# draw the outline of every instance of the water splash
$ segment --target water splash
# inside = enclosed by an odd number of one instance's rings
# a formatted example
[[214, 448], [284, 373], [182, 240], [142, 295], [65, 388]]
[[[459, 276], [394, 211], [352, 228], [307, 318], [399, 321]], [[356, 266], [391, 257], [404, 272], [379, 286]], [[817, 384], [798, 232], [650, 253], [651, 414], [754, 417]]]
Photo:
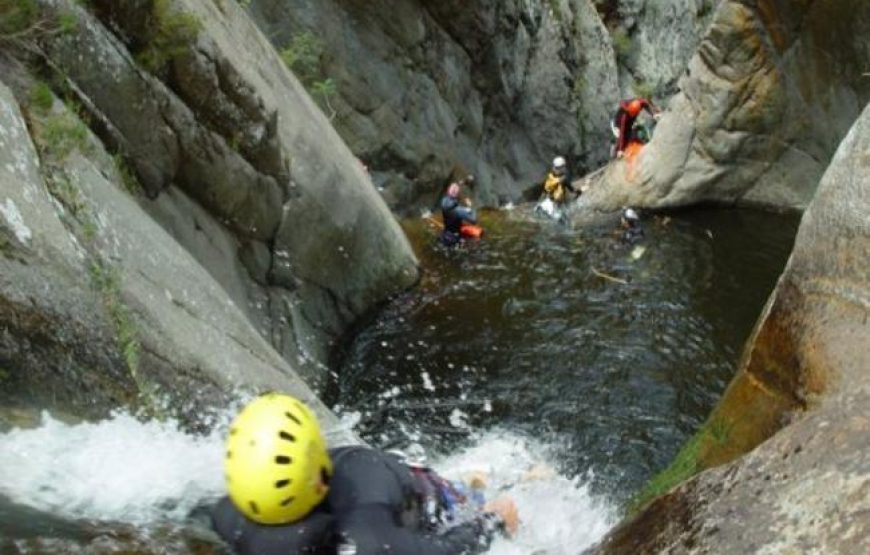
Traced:
[[451, 479], [462, 479], [474, 473], [484, 473], [487, 477], [486, 497], [492, 500], [502, 494], [511, 496], [517, 502], [521, 523], [516, 537], [510, 540], [498, 538], [488, 553], [494, 555], [551, 555], [576, 554], [598, 541], [617, 522], [617, 510], [605, 500], [593, 497], [584, 478], [571, 479], [561, 475], [547, 463], [552, 460], [550, 447], [510, 432], [490, 431], [479, 436], [471, 447], [437, 461], [433, 465], [440, 473]]
[[[13, 501], [66, 518], [129, 523], [146, 532], [167, 520], [181, 523], [195, 506], [223, 494], [222, 463], [225, 422], [207, 435], [193, 435], [183, 431], [176, 422], [143, 422], [123, 412], [101, 422], [70, 425], [56, 420], [46, 413], [37, 429], [16, 429], [0, 435], [0, 493]], [[576, 553], [600, 538], [615, 520], [615, 511], [605, 503], [592, 497], [585, 482], [546, 472], [529, 479], [528, 469], [542, 468], [550, 458], [548, 447], [510, 432], [492, 431], [478, 434], [470, 448], [435, 461], [434, 466], [446, 476], [457, 480], [472, 472], [483, 472], [488, 476], [487, 496], [493, 498], [506, 493], [517, 501], [522, 522], [519, 534], [512, 541], [498, 540], [489, 552], [495, 555]]]
[[59, 421], [44, 412], [40, 427], [33, 429], [16, 429], [0, 436], [0, 492], [16, 502], [68, 518], [118, 521], [134, 524], [143, 524], [167, 520], [183, 520], [198, 502], [221, 494], [224, 486], [222, 473], [223, 435], [219, 428], [207, 436], [195, 436], [182, 431], [176, 422], [142, 422], [130, 415], [121, 413], [101, 422], [70, 425]]

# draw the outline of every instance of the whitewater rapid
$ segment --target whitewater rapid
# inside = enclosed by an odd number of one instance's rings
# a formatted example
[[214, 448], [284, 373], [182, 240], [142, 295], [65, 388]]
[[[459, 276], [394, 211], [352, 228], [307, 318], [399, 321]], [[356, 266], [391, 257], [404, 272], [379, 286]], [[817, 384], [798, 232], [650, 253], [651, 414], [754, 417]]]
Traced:
[[[40, 426], [32, 429], [16, 429], [0, 435], [0, 493], [15, 502], [67, 518], [128, 523], [144, 529], [171, 521], [183, 522], [194, 507], [222, 496], [224, 487], [222, 470], [224, 431], [231, 414], [208, 435], [194, 435], [183, 431], [176, 422], [141, 421], [128, 414], [121, 413], [101, 422], [69, 425], [44, 414]], [[575, 554], [596, 541], [616, 522], [616, 509], [605, 500], [593, 497], [585, 479], [564, 477], [552, 470], [548, 447], [508, 431], [487, 431], [475, 436], [469, 448], [430, 462], [442, 475], [458, 480], [472, 473], [485, 473], [489, 499], [508, 493], [517, 501], [522, 525], [516, 537], [509, 541], [499, 538], [489, 552], [496, 555], [533, 554]]]

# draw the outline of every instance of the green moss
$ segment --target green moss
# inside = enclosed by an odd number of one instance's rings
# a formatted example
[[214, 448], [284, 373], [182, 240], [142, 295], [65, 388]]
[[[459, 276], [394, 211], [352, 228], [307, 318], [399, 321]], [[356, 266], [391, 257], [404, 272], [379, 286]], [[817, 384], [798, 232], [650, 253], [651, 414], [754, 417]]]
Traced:
[[96, 223], [93, 220], [89, 219], [81, 223], [82, 225], [82, 233], [84, 238], [87, 243], [92, 243], [96, 238], [98, 230]]
[[171, 6], [171, 0], [153, 0], [151, 12], [147, 23], [149, 38], [145, 47], [136, 57], [138, 62], [150, 71], [155, 72], [160, 70], [173, 59], [186, 53], [191, 44], [195, 42], [202, 28], [202, 24], [194, 15], [180, 11], [173, 10]]
[[18, 45], [27, 44], [32, 45], [33, 41], [41, 36], [58, 32], [67, 33], [75, 31], [77, 23], [75, 16], [71, 12], [62, 11], [56, 15], [48, 11], [44, 12], [35, 0], [0, 0], [0, 43], [7, 42]]
[[32, 109], [43, 115], [48, 114], [53, 106], [54, 96], [50, 87], [45, 82], [39, 81], [32, 86], [30, 93], [30, 105]]
[[307, 31], [294, 36], [285, 48], [281, 50], [280, 55], [283, 62], [299, 79], [307, 88], [320, 77], [320, 58], [324, 50], [323, 44], [311, 33]]
[[61, 33], [64, 34], [70, 34], [76, 31], [78, 26], [78, 21], [76, 17], [73, 13], [65, 12], [59, 14], [57, 17], [57, 24]]
[[56, 199], [77, 219], [83, 218], [87, 218], [88, 208], [79, 191], [69, 180], [66, 176], [60, 173], [56, 173], [45, 180], [49, 193]]
[[629, 511], [634, 514], [649, 502], [668, 491], [673, 487], [692, 476], [698, 471], [698, 456], [700, 452], [701, 444], [704, 431], [700, 431], [686, 443], [668, 467], [653, 478], [635, 497], [631, 502]]
[[91, 263], [90, 272], [92, 285], [99, 291], [102, 297], [104, 306], [114, 327], [118, 347], [129, 373], [139, 392], [139, 396], [145, 410], [149, 416], [160, 418], [164, 416], [159, 404], [156, 388], [153, 384], [148, 383], [141, 374], [139, 366], [140, 362], [141, 344], [138, 338], [139, 333], [128, 307], [123, 303], [121, 289], [121, 276], [119, 270], [101, 261], [97, 260]]
[[731, 439], [734, 424], [715, 413], [683, 447], [668, 467], [651, 479], [649, 483], [635, 496], [630, 505], [630, 512], [637, 512], [648, 503], [709, 466], [709, 456], [705, 457], [705, 453], [709, 453], [709, 447], [713, 445], [722, 446], [727, 444]]
[[642, 81], [640, 81], [633, 84], [633, 89], [636, 95], [645, 98], [652, 98], [655, 92], [655, 88], [652, 84]]
[[632, 52], [633, 44], [631, 39], [626, 31], [620, 28], [613, 30], [611, 36], [613, 47], [618, 61], [624, 62], [628, 59]]
[[65, 111], [47, 115], [42, 121], [36, 132], [37, 142], [43, 152], [58, 161], [65, 159], [74, 149], [86, 154], [91, 152], [92, 146], [88, 139], [88, 129], [81, 120], [72, 113]]
[[112, 158], [124, 189], [134, 196], [139, 194], [142, 190], [141, 186], [138, 180], [124, 158], [121, 154], [115, 154]]
[[37, 6], [35, 0], [0, 0], [0, 39], [5, 38], [12, 38], [23, 33], [25, 33], [37, 23], [39, 16], [39, 11]]

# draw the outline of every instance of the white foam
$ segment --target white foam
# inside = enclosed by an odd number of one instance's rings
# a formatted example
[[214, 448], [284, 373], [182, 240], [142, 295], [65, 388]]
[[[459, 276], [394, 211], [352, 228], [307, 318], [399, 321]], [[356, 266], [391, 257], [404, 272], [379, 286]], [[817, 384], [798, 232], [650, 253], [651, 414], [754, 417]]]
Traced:
[[101, 422], [70, 425], [58, 421], [45, 414], [38, 429], [14, 430], [0, 436], [0, 491], [16, 502], [68, 517], [118, 521], [141, 524], [169, 519], [183, 519], [198, 501], [220, 495], [223, 490], [223, 432], [215, 432], [208, 436], [194, 436], [182, 432], [174, 422], [141, 422], [126, 413]]
[[483, 472], [488, 476], [486, 494], [487, 499], [493, 499], [503, 494], [512, 497], [517, 504], [521, 523], [516, 537], [510, 540], [497, 539], [488, 553], [495, 555], [547, 555], [576, 554], [598, 541], [617, 522], [617, 511], [603, 499], [594, 498], [584, 480], [567, 478], [558, 474], [550, 465], [552, 461], [549, 448], [512, 433], [492, 431], [484, 434], [468, 449], [433, 464], [439, 472], [450, 479], [460, 479], [472, 473]]
[[[126, 522], [140, 526], [171, 520], [182, 521], [195, 505], [221, 496], [225, 492], [222, 473], [224, 422], [207, 436], [185, 434], [174, 422], [142, 422], [124, 413], [98, 423], [69, 425], [45, 415], [39, 429], [13, 430], [0, 436], [0, 492], [17, 502], [67, 517]], [[583, 480], [570, 479], [553, 472], [534, 479], [524, 478], [530, 468], [546, 466], [551, 458], [547, 447], [512, 433], [493, 431], [481, 434], [471, 448], [436, 461], [435, 468], [447, 478], [460, 479], [472, 472], [484, 472], [488, 476], [487, 499], [506, 494], [516, 499], [522, 523], [517, 537], [511, 540], [497, 539], [489, 553], [497, 555], [545, 555], [576, 554], [602, 537], [615, 521], [615, 509], [594, 498]], [[348, 415], [348, 424], [358, 416]]]

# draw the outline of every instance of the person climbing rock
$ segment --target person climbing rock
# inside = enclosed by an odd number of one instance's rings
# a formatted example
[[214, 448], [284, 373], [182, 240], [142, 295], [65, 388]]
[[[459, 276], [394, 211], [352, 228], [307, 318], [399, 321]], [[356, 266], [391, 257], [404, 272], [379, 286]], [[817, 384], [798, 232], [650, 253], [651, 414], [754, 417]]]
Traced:
[[644, 98], [632, 98], [634, 99], [624, 100], [620, 102], [618, 109], [611, 122], [611, 128], [616, 139], [616, 143], [614, 149], [611, 154], [617, 158], [621, 158], [633, 135], [633, 131], [636, 120], [642, 111], [645, 110], [658, 120], [661, 114], [660, 110], [656, 107], [648, 100]]
[[387, 553], [428, 555], [473, 554], [483, 552], [498, 531], [513, 535], [518, 526], [518, 513], [512, 500], [506, 496], [487, 503], [466, 521], [444, 526], [452, 513], [446, 499], [462, 502], [463, 498], [442, 478], [429, 469], [408, 467], [395, 455], [362, 446], [347, 446], [328, 450], [314, 413], [298, 399], [279, 393], [270, 393], [254, 400], [243, 409], [231, 424], [226, 444], [224, 468], [228, 493], [211, 511], [212, 526], [223, 540], [239, 555], [338, 554], [370, 555]]
[[441, 201], [441, 206], [443, 222], [444, 227], [440, 236], [440, 240], [443, 245], [450, 247], [459, 243], [462, 237], [461, 230], [463, 223], [476, 223], [477, 219], [476, 211], [471, 206], [471, 201], [467, 198], [460, 204], [461, 186], [457, 183], [451, 183]]
[[640, 218], [636, 210], [632, 208], [625, 208], [622, 213], [621, 218], [621, 242], [628, 245], [632, 245], [643, 239], [645, 235], [644, 230], [641, 225]]

